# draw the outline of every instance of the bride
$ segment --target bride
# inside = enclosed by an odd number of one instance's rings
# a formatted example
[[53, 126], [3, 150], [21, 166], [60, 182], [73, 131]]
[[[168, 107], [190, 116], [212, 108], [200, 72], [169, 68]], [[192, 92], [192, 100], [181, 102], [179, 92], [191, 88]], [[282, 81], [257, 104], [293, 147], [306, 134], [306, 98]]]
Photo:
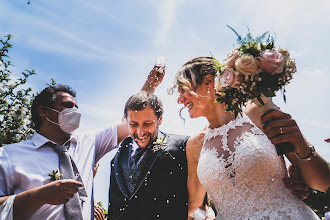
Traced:
[[[206, 117], [209, 123], [208, 128], [197, 135], [190, 138], [187, 144], [188, 176], [189, 206], [189, 214], [193, 213], [202, 203], [206, 192], [210, 194], [218, 213], [217, 219], [307, 219], [319, 219], [301, 200], [291, 194], [284, 184], [283, 178], [287, 177], [287, 170], [282, 156], [277, 156], [274, 144], [288, 141], [295, 145], [295, 152], [289, 153], [285, 155], [295, 167], [300, 170], [305, 182], [312, 188], [325, 192], [329, 186], [330, 171], [326, 162], [320, 157], [303, 137], [296, 123], [289, 115], [278, 110], [272, 110], [261, 117], [257, 107], [250, 105], [243, 114], [236, 118], [232, 112], [227, 112], [225, 104], [213, 102], [216, 98], [214, 87], [216, 71], [214, 57], [197, 57], [184, 64], [175, 76], [174, 87], [178, 89], [179, 93], [178, 103], [184, 105], [188, 110], [191, 118]], [[160, 75], [157, 83], [149, 84], [153, 92], [164, 76]]]
[[189, 61], [176, 73], [173, 87], [178, 89], [179, 93], [178, 103], [184, 105], [188, 110], [191, 118], [206, 117], [209, 123], [208, 128], [197, 135], [189, 139], [187, 145], [189, 208], [189, 214], [199, 207], [203, 200], [206, 191], [210, 194], [218, 213], [218, 219], [300, 219], [318, 219], [315, 213], [296, 197], [292, 195], [283, 182], [283, 178], [288, 176], [283, 157], [277, 155], [273, 144], [288, 141], [295, 145], [295, 151], [285, 155], [295, 167], [299, 169], [304, 180], [310, 187], [325, 192], [329, 187], [330, 177], [328, 165], [314, 150], [303, 137], [296, 123], [289, 115], [278, 110], [273, 110], [263, 115], [260, 122], [260, 113], [253, 113], [259, 109], [252, 106], [248, 107], [244, 113], [236, 118], [232, 112], [227, 112], [225, 104], [213, 102], [216, 98], [214, 87], [216, 71], [214, 57], [198, 57]]

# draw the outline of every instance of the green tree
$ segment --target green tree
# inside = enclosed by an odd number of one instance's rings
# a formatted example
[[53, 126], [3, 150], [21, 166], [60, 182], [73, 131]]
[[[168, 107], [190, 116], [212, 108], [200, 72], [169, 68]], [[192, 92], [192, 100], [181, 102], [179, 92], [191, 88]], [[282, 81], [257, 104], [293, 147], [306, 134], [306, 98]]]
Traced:
[[0, 39], [1, 44], [0, 47], [0, 146], [17, 142], [24, 140], [33, 133], [31, 118], [31, 100], [34, 96], [30, 87], [24, 86], [30, 76], [36, 74], [34, 70], [26, 70], [22, 72], [22, 77], [15, 80], [10, 70], [12, 65], [8, 55], [9, 49], [13, 47], [9, 42], [12, 36], [8, 35], [3, 38], [5, 39]]

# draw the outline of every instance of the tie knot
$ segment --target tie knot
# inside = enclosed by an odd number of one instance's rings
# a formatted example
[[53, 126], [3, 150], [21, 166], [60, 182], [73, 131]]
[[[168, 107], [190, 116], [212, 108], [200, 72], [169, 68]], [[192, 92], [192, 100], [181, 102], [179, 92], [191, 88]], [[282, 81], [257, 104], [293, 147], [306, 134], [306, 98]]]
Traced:
[[66, 146], [60, 145], [51, 145], [51, 146], [54, 150], [55, 152], [59, 153], [63, 153], [67, 152], [67, 150]]

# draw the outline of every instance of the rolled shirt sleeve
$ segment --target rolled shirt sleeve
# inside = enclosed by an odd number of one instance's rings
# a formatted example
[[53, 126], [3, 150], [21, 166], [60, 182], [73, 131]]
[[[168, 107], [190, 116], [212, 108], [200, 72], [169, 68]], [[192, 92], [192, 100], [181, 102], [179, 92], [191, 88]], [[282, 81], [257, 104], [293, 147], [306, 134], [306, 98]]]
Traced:
[[95, 162], [99, 161], [105, 154], [112, 150], [117, 148], [119, 146], [118, 145], [117, 124], [111, 124], [103, 129], [95, 132]]

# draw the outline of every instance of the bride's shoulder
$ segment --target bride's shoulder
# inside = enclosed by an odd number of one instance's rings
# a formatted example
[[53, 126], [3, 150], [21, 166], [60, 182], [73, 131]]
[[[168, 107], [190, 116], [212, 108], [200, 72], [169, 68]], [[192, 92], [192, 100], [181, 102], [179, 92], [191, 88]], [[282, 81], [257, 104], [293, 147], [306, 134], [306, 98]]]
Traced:
[[194, 160], [198, 160], [200, 152], [202, 148], [204, 141], [204, 137], [206, 133], [207, 129], [208, 128], [204, 128], [202, 131], [195, 135], [189, 138], [188, 142], [187, 143], [186, 150], [187, 156], [191, 156]]
[[248, 117], [258, 128], [262, 130], [262, 126], [260, 120], [261, 122], [261, 113], [259, 109], [254, 103], [251, 103], [247, 105], [244, 112]]

